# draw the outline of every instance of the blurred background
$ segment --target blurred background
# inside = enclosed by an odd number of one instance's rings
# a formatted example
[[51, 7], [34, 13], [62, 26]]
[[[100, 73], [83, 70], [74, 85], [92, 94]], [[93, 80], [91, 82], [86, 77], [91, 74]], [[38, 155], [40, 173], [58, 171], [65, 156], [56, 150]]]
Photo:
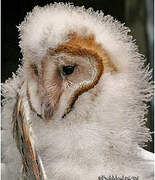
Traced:
[[[15, 72], [18, 67], [19, 61], [22, 57], [22, 55], [18, 46], [18, 31], [16, 27], [18, 25], [22, 22], [27, 12], [31, 11], [34, 6], [38, 5], [43, 6], [49, 3], [58, 2], [72, 2], [78, 6], [84, 6], [87, 8], [91, 7], [95, 10], [102, 10], [106, 16], [107, 15], [110, 14], [116, 19], [123, 23], [131, 29], [131, 34], [136, 41], [139, 48], [140, 53], [144, 54], [147, 60], [147, 63], [150, 63], [150, 67], [153, 68], [154, 66], [154, 23], [153, 25], [154, 19], [153, 13], [154, 11], [154, 0], [74, 0], [70, 1], [62, 0], [24, 0], [18, 1], [2, 0], [2, 44], [2, 58], [1, 62], [2, 72], [1, 81], [4, 82], [7, 78], [12, 76], [12, 72]], [[153, 132], [154, 122], [153, 101], [147, 106], [150, 106], [148, 116], [148, 120], [147, 125]], [[148, 144], [146, 149], [150, 151], [154, 152], [154, 145], [153, 147], [154, 138], [152, 134], [153, 142]]]

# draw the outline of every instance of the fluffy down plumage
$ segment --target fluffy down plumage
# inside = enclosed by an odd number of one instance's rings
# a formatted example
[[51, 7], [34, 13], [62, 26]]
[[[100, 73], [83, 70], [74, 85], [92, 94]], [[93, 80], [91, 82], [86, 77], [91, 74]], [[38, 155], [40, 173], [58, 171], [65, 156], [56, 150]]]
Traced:
[[[60, 45], [68, 41], [68, 34], [75, 32], [80, 36], [86, 36], [93, 34], [97, 43], [101, 45], [110, 58], [117, 70], [116, 72], [104, 71], [97, 84], [92, 88], [81, 94], [75, 102], [73, 110], [64, 118], [56, 117], [47, 123], [44, 122], [42, 118], [38, 117], [35, 112], [29, 110], [29, 117], [32, 122], [33, 136], [33, 140], [39, 155], [42, 161], [47, 179], [52, 180], [94, 180], [103, 175], [106, 176], [115, 175], [120, 176], [138, 176], [140, 180], [153, 180], [153, 154], [146, 151], [141, 148], [146, 143], [151, 140], [150, 131], [145, 125], [146, 120], [145, 116], [148, 108], [146, 104], [151, 100], [153, 92], [151, 77], [151, 72], [148, 67], [144, 67], [145, 58], [138, 52], [137, 47], [129, 34], [130, 30], [110, 16], [106, 16], [101, 12], [95, 12], [91, 9], [86, 10], [82, 7], [75, 7], [70, 4], [56, 3], [42, 7], [35, 7], [26, 17], [19, 27], [20, 35], [20, 45], [23, 55], [23, 64], [17, 71], [13, 78], [6, 81], [2, 86], [2, 93], [4, 97], [2, 111], [2, 179], [6, 180], [10, 179], [15, 180], [24, 178], [22, 174], [22, 163], [19, 153], [12, 135], [12, 127], [11, 123], [17, 96], [22, 85], [22, 93], [26, 105], [27, 101], [27, 96], [26, 92], [28, 81], [27, 79], [28, 75], [25, 67], [30, 60], [40, 66], [50, 47], [54, 49]], [[66, 102], [62, 99], [62, 104]], [[32, 90], [36, 87], [31, 86]]]

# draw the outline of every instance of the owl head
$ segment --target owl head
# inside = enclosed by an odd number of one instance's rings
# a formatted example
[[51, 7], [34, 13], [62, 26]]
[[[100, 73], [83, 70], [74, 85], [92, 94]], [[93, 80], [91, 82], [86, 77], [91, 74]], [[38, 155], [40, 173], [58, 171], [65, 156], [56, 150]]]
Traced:
[[122, 129], [126, 132], [125, 136], [130, 133], [131, 128], [134, 133], [133, 141], [140, 143], [148, 139], [148, 130], [143, 126], [147, 109], [145, 102], [150, 101], [152, 94], [152, 90], [150, 78], [151, 74], [148, 67], [144, 69], [144, 57], [138, 53], [137, 46], [133, 42], [132, 37], [127, 34], [131, 31], [110, 16], [106, 16], [101, 12], [95, 12], [91, 9], [86, 10], [82, 7], [75, 7], [69, 4], [57, 3], [42, 7], [35, 7], [31, 13], [29, 13], [19, 27], [20, 35], [20, 46], [22, 50], [24, 62], [24, 75], [26, 83], [27, 95], [31, 109], [46, 123], [54, 121], [69, 121], [73, 123], [77, 121], [82, 122], [98, 122], [102, 128], [106, 129], [107, 132], [111, 132], [112, 129], [118, 132]]

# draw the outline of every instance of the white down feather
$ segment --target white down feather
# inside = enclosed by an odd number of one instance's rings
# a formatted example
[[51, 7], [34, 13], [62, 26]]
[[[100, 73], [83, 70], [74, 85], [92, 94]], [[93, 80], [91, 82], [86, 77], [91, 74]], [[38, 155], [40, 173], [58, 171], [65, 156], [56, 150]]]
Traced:
[[[126, 176], [139, 176], [140, 180], [153, 180], [153, 155], [140, 148], [151, 138], [149, 129], [145, 125], [146, 118], [145, 117], [148, 108], [146, 102], [150, 102], [153, 91], [151, 77], [151, 73], [148, 66], [144, 68], [144, 57], [138, 53], [137, 47], [133, 42], [131, 37], [127, 35], [130, 30], [115, 20], [110, 16], [104, 16], [102, 12], [95, 12], [91, 9], [87, 10], [83, 8], [71, 6], [70, 4], [57, 3], [42, 7], [35, 7], [32, 12], [28, 14], [24, 21], [19, 27], [20, 33], [20, 45], [22, 52], [39, 64], [49, 48], [55, 48], [60, 44], [67, 40], [67, 35], [71, 30], [83, 35], [94, 34], [97, 42], [101, 44], [119, 71], [115, 73], [108, 72], [103, 74], [98, 84], [92, 89], [84, 93], [79, 97], [74, 106], [74, 110], [69, 113], [65, 119], [56, 119], [46, 124], [41, 119], [31, 112], [32, 124], [35, 136], [34, 140], [46, 171], [49, 180], [94, 180], [103, 175], [107, 176], [111, 175]], [[24, 79], [23, 66], [18, 71], [16, 76], [4, 83], [2, 87], [4, 98], [2, 112], [2, 163], [4, 163], [2, 167], [2, 178], [6, 180], [10, 179], [15, 180], [19, 178], [21, 165], [20, 157], [11, 133], [11, 123], [13, 108], [15, 104], [15, 99], [21, 83]], [[93, 103], [91, 97], [95, 90], [99, 94]]]

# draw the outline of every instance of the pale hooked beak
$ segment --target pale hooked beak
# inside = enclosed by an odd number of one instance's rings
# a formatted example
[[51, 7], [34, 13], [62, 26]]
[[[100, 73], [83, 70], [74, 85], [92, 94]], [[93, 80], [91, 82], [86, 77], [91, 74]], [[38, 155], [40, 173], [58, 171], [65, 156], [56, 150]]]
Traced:
[[47, 97], [43, 97], [42, 99], [41, 106], [41, 112], [42, 118], [46, 121], [48, 121], [52, 119], [53, 114], [54, 110], [54, 106], [52, 106], [51, 102], [50, 104], [48, 98]]

